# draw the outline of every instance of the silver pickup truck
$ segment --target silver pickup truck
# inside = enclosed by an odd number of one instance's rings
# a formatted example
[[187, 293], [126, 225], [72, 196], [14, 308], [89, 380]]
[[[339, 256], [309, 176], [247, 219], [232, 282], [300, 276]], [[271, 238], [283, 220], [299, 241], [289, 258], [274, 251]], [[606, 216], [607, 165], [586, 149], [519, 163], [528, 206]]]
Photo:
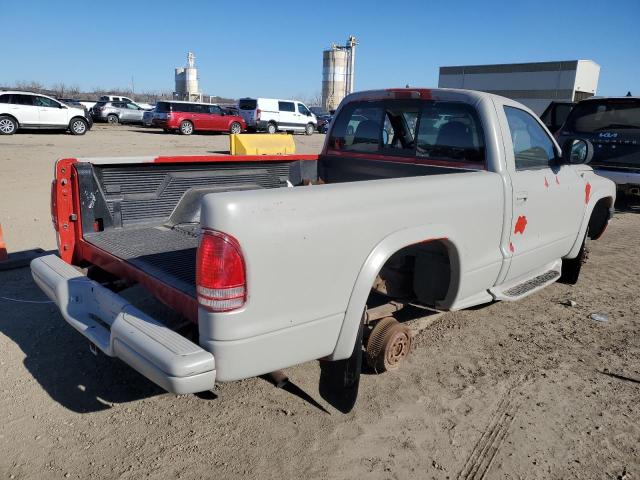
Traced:
[[[594, 174], [588, 163], [593, 153], [590, 141], [568, 139], [561, 150], [540, 120], [522, 104], [491, 94], [462, 90], [409, 88], [361, 92], [349, 95], [340, 105], [320, 155], [97, 158], [71, 158], [57, 161], [51, 207], [61, 255], [36, 258], [31, 266], [35, 281], [58, 306], [64, 318], [102, 352], [119, 358], [170, 392], [186, 393], [212, 389], [216, 381], [241, 380], [318, 358], [335, 396], [355, 399], [363, 355], [376, 370], [394, 369], [406, 355], [411, 340], [406, 328], [391, 318], [377, 319], [367, 311], [372, 292], [394, 302], [418, 304], [439, 310], [457, 310], [498, 300], [515, 301], [557, 281], [576, 283], [584, 257], [585, 240], [600, 238], [613, 212], [615, 184]], [[179, 333], [139, 309], [117, 292], [124, 284], [140, 283], [179, 317], [191, 322], [191, 333]]]

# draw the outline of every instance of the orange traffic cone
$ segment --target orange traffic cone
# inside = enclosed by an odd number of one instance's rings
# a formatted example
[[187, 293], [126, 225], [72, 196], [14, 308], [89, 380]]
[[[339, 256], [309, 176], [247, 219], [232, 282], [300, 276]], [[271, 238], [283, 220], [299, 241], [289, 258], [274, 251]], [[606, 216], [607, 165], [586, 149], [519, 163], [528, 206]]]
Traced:
[[0, 261], [3, 261], [8, 260], [8, 255], [5, 242], [4, 243], [3, 236], [2, 227], [0, 224]]

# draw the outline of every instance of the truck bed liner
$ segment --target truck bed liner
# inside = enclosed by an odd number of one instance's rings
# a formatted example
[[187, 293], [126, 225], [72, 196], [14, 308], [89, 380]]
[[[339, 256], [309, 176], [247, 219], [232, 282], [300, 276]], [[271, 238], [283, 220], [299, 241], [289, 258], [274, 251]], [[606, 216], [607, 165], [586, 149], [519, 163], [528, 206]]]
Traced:
[[117, 229], [85, 235], [85, 240], [95, 246], [129, 263], [138, 269], [195, 298], [195, 269], [199, 224], [185, 224], [170, 228], [163, 226], [158, 226], [137, 228]]

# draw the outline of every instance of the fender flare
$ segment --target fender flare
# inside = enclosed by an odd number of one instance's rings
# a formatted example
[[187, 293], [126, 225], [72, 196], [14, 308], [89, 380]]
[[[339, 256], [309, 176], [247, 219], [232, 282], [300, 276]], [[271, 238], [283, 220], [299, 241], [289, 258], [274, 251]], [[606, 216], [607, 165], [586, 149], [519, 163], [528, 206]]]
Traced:
[[[381, 269], [390, 257], [400, 250], [413, 244], [434, 241], [444, 241], [448, 244], [452, 267], [451, 290], [457, 291], [459, 287], [459, 267], [460, 263], [458, 251], [451, 239], [451, 232], [448, 226], [436, 224], [404, 229], [392, 233], [380, 241], [369, 254], [358, 275], [350, 297], [336, 345], [333, 352], [325, 359], [330, 360], [341, 360], [351, 356], [360, 324], [364, 308], [375, 279]], [[449, 291], [447, 297], [447, 301], [455, 296]]]
[[585, 211], [581, 225], [576, 240], [568, 254], [562, 258], [571, 259], [576, 258], [582, 245], [582, 241], [586, 233], [586, 230], [588, 226], [595, 207], [600, 200], [610, 198], [611, 200], [611, 208], [613, 207], [613, 203], [615, 200], [615, 193], [613, 198], [606, 188], [601, 187], [591, 192], [590, 199]]

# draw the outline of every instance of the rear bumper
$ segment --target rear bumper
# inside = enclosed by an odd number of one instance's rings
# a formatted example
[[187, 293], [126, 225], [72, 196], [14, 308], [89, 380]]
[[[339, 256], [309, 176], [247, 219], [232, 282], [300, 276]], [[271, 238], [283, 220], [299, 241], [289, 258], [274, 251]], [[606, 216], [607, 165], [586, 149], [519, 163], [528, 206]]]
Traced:
[[215, 361], [213, 355], [182, 336], [166, 327], [130, 304], [125, 299], [86, 277], [54, 254], [32, 260], [31, 267], [34, 280], [47, 296], [56, 303], [66, 321], [107, 355], [119, 358], [140, 373], [169, 392], [181, 394], [198, 392], [213, 389], [216, 377]]

